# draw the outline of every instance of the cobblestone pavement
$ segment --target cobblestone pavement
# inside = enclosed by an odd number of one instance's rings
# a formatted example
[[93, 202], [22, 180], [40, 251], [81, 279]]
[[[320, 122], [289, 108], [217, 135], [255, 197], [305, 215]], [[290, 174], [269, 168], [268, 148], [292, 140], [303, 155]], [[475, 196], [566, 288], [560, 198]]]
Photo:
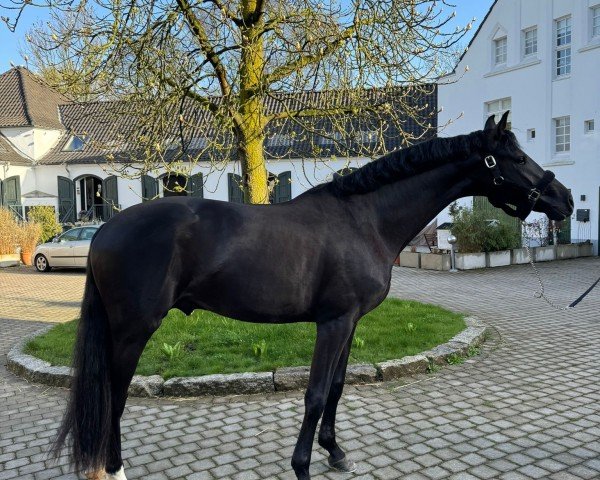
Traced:
[[[338, 425], [340, 441], [360, 466], [354, 477], [327, 471], [321, 450], [315, 445], [311, 472], [316, 479], [535, 479], [600, 479], [600, 289], [593, 293], [573, 311], [558, 312], [531, 296], [538, 283], [527, 267], [506, 268], [454, 274], [395, 268], [391, 295], [436, 303], [450, 308], [475, 314], [495, 328], [481, 355], [407, 382], [347, 388], [341, 402]], [[124, 418], [124, 453], [128, 479], [294, 479], [289, 464], [302, 413], [302, 392], [266, 396], [181, 400], [130, 399]], [[44, 453], [58, 423], [65, 401], [66, 391], [30, 385], [0, 368], [0, 479], [74, 479], [62, 460], [57, 465], [46, 460]], [[600, 258], [545, 263], [539, 266], [547, 284], [547, 294], [565, 304], [580, 295], [600, 274]], [[17, 339], [39, 327], [40, 323], [4, 320], [0, 321], [0, 366], [5, 364], [5, 353]]]
[[83, 270], [59, 270], [41, 274], [32, 267], [22, 267], [0, 268], [0, 318], [22, 320], [49, 321], [57, 322], [71, 320], [78, 316], [83, 291], [85, 275]]

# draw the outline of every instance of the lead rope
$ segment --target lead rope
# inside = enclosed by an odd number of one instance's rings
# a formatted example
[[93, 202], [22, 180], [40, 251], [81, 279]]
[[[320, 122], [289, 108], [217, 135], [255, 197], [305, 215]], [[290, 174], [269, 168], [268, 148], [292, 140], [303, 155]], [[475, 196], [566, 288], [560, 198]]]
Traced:
[[[572, 309], [591, 292], [596, 285], [600, 282], [600, 278], [593, 283], [583, 294], [570, 304], [567, 306], [561, 306], [556, 304], [545, 295], [545, 288], [539, 272], [533, 260], [533, 258], [529, 244], [529, 237], [525, 234], [526, 241], [525, 243], [525, 247], [527, 251], [529, 262], [535, 272], [540, 288], [540, 290], [534, 293], [534, 298], [541, 298], [547, 302], [552, 307], [561, 311], [566, 311]], [[521, 224], [526, 227], [524, 220]]]

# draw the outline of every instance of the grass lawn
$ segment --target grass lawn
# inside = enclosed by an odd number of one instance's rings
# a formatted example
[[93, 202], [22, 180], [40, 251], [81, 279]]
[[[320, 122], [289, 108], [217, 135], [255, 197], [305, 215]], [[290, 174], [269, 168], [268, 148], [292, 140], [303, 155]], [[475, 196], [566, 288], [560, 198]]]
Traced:
[[[177, 376], [194, 376], [217, 373], [228, 373], [248, 371], [270, 371], [283, 366], [310, 365], [317, 327], [312, 323], [277, 325], [251, 324], [228, 319], [206, 311], [198, 310], [188, 317], [178, 310], [172, 310], [150, 340], [145, 349], [137, 369], [139, 375], [159, 374], [166, 379]], [[362, 318], [358, 325], [350, 359], [350, 363], [371, 363], [415, 354], [445, 342], [466, 327], [462, 316], [435, 306], [421, 304], [417, 302], [387, 299], [376, 309]], [[25, 349], [27, 353], [43, 359], [55, 365], [70, 365], [77, 321], [72, 321], [55, 327], [44, 335], [29, 342]]]

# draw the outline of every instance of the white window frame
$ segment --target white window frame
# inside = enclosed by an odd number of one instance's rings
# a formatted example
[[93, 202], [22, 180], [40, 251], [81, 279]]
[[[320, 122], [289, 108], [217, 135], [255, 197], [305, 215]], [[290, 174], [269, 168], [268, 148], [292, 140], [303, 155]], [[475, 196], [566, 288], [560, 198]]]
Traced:
[[493, 56], [494, 66], [499, 66], [506, 65], [507, 62], [508, 46], [507, 36], [504, 36], [493, 40]]
[[[562, 78], [570, 75], [571, 71], [572, 55], [572, 18], [570, 15], [555, 20], [554, 25], [554, 78]], [[563, 43], [561, 43], [561, 37], [565, 37]], [[562, 58], [558, 59], [560, 55]], [[562, 60], [563, 64], [559, 61]]]
[[[538, 31], [537, 26], [533, 26], [522, 31], [522, 41], [523, 45], [522, 50], [522, 54], [523, 58], [529, 58], [536, 57], [538, 53]], [[533, 38], [531, 42], [531, 50], [528, 54], [527, 50], [528, 46], [528, 42], [527, 35], [533, 32]]]
[[590, 36], [592, 40], [600, 40], [600, 4], [598, 4], [590, 7]]
[[570, 116], [565, 116], [561, 117], [557, 117], [553, 119], [554, 154], [561, 155], [570, 153], [571, 139]]
[[584, 133], [587, 134], [593, 134], [595, 131], [595, 120], [593, 119], [589, 119], [584, 121]]
[[511, 111], [509, 115], [507, 125], [507, 129], [510, 130], [512, 126], [512, 120], [511, 122], [512, 112], [512, 101], [511, 97], [507, 97], [503, 98], [490, 101], [484, 103], [484, 124], [491, 115], [494, 115], [496, 123], [498, 123], [502, 116], [507, 110]]

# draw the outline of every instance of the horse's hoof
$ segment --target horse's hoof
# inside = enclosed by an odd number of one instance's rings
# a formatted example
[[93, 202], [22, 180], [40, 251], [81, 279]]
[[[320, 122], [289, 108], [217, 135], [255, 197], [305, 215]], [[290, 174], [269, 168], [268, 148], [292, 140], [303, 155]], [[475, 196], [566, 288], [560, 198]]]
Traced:
[[333, 461], [332, 457], [329, 457], [328, 462], [329, 466], [334, 469], [338, 471], [348, 473], [352, 473], [356, 471], [357, 467], [356, 463], [346, 457], [346, 456], [341, 459], [336, 461]]

